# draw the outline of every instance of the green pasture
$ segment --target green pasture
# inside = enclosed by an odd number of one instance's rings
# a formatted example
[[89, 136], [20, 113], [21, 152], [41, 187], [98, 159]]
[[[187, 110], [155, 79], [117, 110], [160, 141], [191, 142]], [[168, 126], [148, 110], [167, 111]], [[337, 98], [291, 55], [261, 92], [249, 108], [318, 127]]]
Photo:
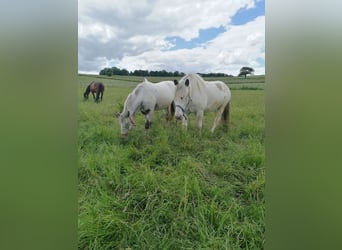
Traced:
[[[231, 119], [230, 127], [218, 126], [214, 133], [209, 132], [214, 119], [214, 113], [205, 113], [203, 121], [202, 135], [200, 137], [196, 128], [194, 115], [190, 113], [188, 131], [184, 132], [181, 126], [174, 121], [166, 125], [163, 111], [156, 112], [149, 132], [145, 135], [144, 118], [139, 112], [136, 116], [136, 126], [125, 140], [120, 138], [120, 127], [114, 114], [119, 111], [130, 91], [141, 81], [144, 77], [104, 77], [80, 75], [78, 79], [78, 105], [79, 115], [78, 119], [79, 189], [79, 209], [78, 232], [80, 249], [263, 249], [265, 241], [265, 200], [264, 196], [265, 180], [265, 163], [264, 142], [265, 136], [264, 77], [228, 78], [223, 79], [232, 89]], [[99, 78], [106, 86], [103, 102], [96, 105], [91, 96], [87, 102], [83, 100], [84, 89], [91, 81]], [[160, 77], [147, 77], [152, 82], [166, 80]]]

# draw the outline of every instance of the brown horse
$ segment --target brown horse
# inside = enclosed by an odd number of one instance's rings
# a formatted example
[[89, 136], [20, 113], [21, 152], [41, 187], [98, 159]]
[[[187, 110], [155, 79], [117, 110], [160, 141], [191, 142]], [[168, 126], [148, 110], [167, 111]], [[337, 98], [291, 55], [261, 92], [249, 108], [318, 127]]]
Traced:
[[[100, 82], [98, 82], [92, 81], [87, 87], [84, 93], [84, 99], [87, 100], [89, 96], [90, 91], [91, 92], [96, 103], [99, 103], [97, 102], [102, 101], [103, 95], [105, 88], [104, 84]], [[96, 92], [96, 98], [95, 96], [94, 92], [95, 94]]]

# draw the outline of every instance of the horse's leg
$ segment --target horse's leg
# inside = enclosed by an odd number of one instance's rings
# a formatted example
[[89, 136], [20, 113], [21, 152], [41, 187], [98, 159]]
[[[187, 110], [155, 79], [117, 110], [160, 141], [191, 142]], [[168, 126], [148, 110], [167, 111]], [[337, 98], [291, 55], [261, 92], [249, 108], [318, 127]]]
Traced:
[[166, 109], [166, 117], [167, 121], [171, 121], [174, 118], [175, 114], [175, 105], [173, 100], [172, 102]]
[[184, 130], [187, 131], [188, 124], [188, 120], [184, 117], [182, 119], [182, 125]]
[[167, 125], [170, 119], [170, 115], [169, 108], [166, 108], [165, 111], [165, 117], [166, 123]]
[[182, 120], [182, 125], [184, 130], [186, 131], [187, 129], [188, 123], [186, 119], [184, 117]]
[[92, 93], [94, 101], [95, 99], [95, 95], [93, 91]]
[[222, 106], [221, 108], [217, 110], [215, 119], [212, 127], [210, 131], [213, 132], [214, 132], [214, 131], [220, 120], [225, 107], [226, 106]]
[[145, 125], [145, 127], [146, 135], [148, 131], [151, 126], [152, 122], [153, 111], [151, 109], [145, 116], [146, 120]]
[[[174, 117], [174, 111], [173, 113], [170, 107], [169, 107], [164, 110], [165, 116], [165, 127], [173, 126], [172, 125], [172, 121]], [[176, 122], [177, 124], [177, 119]]]
[[[186, 119], [183, 115], [181, 119], [182, 123], [182, 127], [184, 131], [187, 131], [188, 123], [188, 118], [189, 120], [188, 116]], [[178, 125], [178, 121], [180, 120], [176, 119], [175, 122], [176, 120], [176, 128]]]
[[197, 127], [199, 131], [200, 135], [201, 133], [202, 126], [203, 114], [204, 112], [202, 111], [197, 111], [196, 115], [197, 119]]

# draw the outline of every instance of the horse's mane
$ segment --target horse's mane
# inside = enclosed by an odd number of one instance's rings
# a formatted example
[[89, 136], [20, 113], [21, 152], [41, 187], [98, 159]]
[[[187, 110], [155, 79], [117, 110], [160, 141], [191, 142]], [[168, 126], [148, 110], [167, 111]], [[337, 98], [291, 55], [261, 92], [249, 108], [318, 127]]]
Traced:
[[90, 87], [92, 83], [92, 81], [87, 87], [84, 93], [84, 95], [88, 95], [90, 92]]
[[90, 83], [87, 87], [86, 90], [87, 93], [91, 92], [90, 91], [90, 86], [95, 82], [93, 81], [91, 82]]
[[189, 88], [190, 86], [190, 97], [193, 97], [194, 91], [197, 89], [200, 94], [202, 94], [204, 90], [206, 82], [201, 76], [195, 73], [190, 73], [186, 75], [181, 79], [185, 81], [187, 79], [189, 79], [190, 83]]
[[126, 115], [127, 116], [129, 115], [130, 111], [129, 112], [129, 107], [132, 106], [136, 97], [135, 89], [130, 93], [129, 93], [125, 101], [124, 106], [122, 113]]

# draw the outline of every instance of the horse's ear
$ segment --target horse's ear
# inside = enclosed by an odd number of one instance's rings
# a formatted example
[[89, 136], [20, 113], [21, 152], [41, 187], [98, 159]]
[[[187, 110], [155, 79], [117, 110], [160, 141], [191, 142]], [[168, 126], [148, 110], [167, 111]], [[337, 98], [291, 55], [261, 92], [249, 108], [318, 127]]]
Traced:
[[144, 82], [147, 82], [147, 80], [148, 79], [144, 78]]
[[178, 80], [175, 79], [174, 82], [175, 85], [178, 85]]
[[186, 79], [185, 84], [187, 86], [189, 86], [189, 79]]

